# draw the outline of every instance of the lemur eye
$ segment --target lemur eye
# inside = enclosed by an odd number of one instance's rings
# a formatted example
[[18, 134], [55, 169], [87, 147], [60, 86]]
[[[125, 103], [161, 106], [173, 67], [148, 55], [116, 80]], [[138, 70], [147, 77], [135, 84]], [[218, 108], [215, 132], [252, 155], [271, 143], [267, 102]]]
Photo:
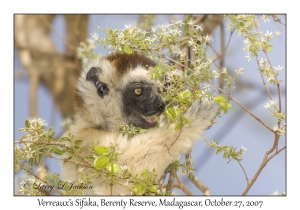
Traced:
[[134, 90], [136, 95], [138, 95], [138, 96], [142, 94], [142, 89], [141, 88], [137, 88]]

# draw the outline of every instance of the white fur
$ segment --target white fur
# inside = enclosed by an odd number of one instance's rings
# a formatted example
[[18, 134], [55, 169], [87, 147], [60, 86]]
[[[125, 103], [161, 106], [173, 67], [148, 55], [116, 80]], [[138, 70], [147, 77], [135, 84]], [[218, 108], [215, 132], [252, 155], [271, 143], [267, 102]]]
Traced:
[[[113, 84], [114, 67], [106, 60], [101, 61], [88, 67], [88, 70], [92, 66], [100, 66], [103, 72], [99, 77], [101, 77], [101, 81], [107, 83], [110, 89], [109, 94], [102, 98], [97, 95], [96, 89], [91, 82], [85, 81], [86, 69], [80, 78], [78, 88], [82, 91], [84, 99], [88, 106], [84, 107], [88, 110], [82, 110], [81, 114], [75, 115], [75, 122], [70, 131], [76, 138], [83, 140], [82, 146], [85, 145], [91, 146], [93, 142], [108, 147], [113, 143], [118, 143], [119, 155], [118, 165], [127, 167], [132, 174], [138, 174], [144, 169], [152, 171], [154, 168], [158, 178], [160, 178], [167, 166], [173, 162], [179, 159], [181, 154], [189, 151], [195, 142], [206, 129], [211, 126], [213, 120], [218, 110], [213, 106], [211, 102], [201, 102], [198, 100], [194, 102], [185, 115], [186, 119], [187, 118], [193, 121], [190, 125], [186, 125], [180, 130], [176, 130], [171, 126], [161, 125], [161, 127], [149, 129], [146, 133], [136, 135], [129, 140], [127, 136], [116, 132], [112, 130], [103, 130], [92, 128], [97, 124], [109, 120], [110, 129], [122, 122], [120, 92], [115, 90], [125, 83]], [[104, 183], [101, 178], [94, 177], [92, 185], [94, 189], [85, 191], [85, 195], [109, 195], [130, 194], [126, 187], [116, 184], [112, 188]], [[78, 174], [75, 168], [75, 164], [68, 163], [63, 166], [62, 174], [64, 179], [75, 181], [79, 180]], [[143, 68], [139, 67], [124, 76], [123, 82], [127, 82], [142, 77], [148, 81], [150, 81], [148, 74]], [[81, 155], [83, 156], [94, 153], [86, 150]], [[100, 113], [108, 115], [111, 119], [104, 119]], [[85, 172], [94, 172], [90, 169], [84, 169]]]

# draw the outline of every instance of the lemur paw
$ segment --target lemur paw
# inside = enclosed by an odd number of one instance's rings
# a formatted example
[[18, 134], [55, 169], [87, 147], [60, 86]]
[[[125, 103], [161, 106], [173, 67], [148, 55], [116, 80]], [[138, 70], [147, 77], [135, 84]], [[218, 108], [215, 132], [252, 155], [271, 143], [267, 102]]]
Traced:
[[213, 102], [199, 99], [195, 101], [194, 101], [191, 106], [188, 110], [185, 116], [187, 119], [191, 120], [201, 124], [207, 128], [204, 129], [208, 129], [213, 123], [213, 119], [214, 120], [217, 114], [218, 110], [214, 105], [213, 107]]

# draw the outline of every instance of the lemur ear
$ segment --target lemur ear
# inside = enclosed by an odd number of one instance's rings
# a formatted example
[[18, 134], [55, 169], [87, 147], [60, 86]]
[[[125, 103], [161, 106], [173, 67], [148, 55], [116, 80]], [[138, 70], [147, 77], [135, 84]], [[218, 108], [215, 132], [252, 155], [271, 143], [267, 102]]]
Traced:
[[90, 68], [90, 69], [86, 75], [86, 80], [92, 82], [96, 81], [94, 80], [99, 80], [98, 75], [100, 74], [101, 70], [99, 67], [94, 67]]
[[102, 70], [98, 67], [92, 67], [88, 72], [86, 76], [86, 80], [94, 83], [94, 84], [97, 89], [97, 94], [102, 98], [109, 93], [109, 89], [107, 84], [100, 81], [99, 79], [99, 75], [101, 71]]

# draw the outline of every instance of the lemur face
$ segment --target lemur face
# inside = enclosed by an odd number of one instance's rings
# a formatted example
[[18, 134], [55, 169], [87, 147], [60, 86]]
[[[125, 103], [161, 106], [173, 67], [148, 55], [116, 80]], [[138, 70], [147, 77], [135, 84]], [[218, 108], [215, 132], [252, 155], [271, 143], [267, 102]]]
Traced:
[[165, 110], [165, 104], [160, 94], [156, 84], [149, 76], [150, 68], [154, 68], [155, 62], [143, 56], [135, 53], [130, 55], [124, 54], [113, 54], [103, 58], [87, 67], [81, 78], [77, 87], [76, 107], [81, 116], [91, 127], [95, 127], [103, 129], [110, 129], [122, 123], [130, 124], [145, 129], [155, 127], [157, 123], [152, 115], [159, 115]]
[[124, 114], [128, 124], [132, 124], [135, 126], [140, 127], [144, 129], [150, 128], [156, 126], [157, 123], [153, 117], [153, 115], [160, 115], [164, 110], [165, 104], [159, 93], [159, 91], [156, 86], [154, 82], [138, 81], [128, 83], [122, 93], [123, 108]]

